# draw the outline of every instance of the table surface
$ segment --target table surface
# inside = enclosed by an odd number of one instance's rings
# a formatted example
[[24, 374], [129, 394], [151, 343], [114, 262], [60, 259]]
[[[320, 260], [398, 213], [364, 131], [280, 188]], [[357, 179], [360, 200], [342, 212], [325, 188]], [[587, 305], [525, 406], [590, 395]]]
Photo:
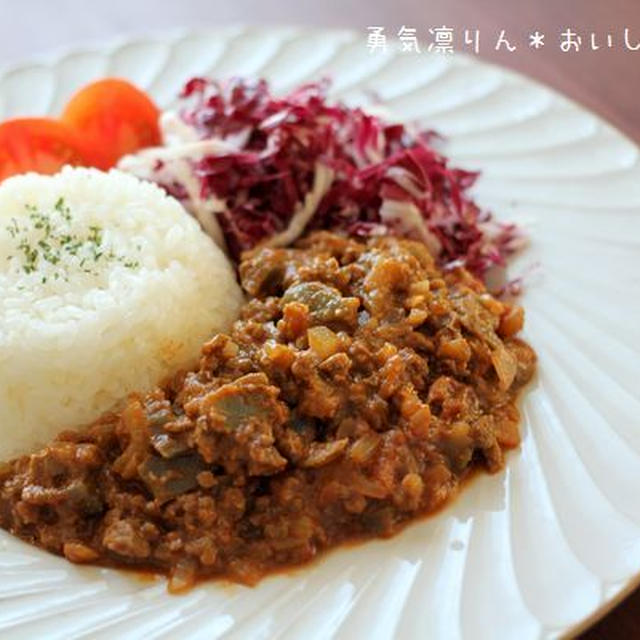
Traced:
[[[429, 29], [444, 26], [454, 29], [456, 49], [469, 50], [464, 44], [464, 32], [468, 29], [470, 40], [479, 31], [479, 56], [524, 73], [553, 87], [598, 113], [640, 144], [640, 110], [637, 105], [640, 85], [640, 50], [632, 51], [625, 45], [624, 34], [627, 28], [629, 45], [640, 44], [640, 0], [494, 0], [315, 0], [232, 0], [182, 0], [172, 3], [149, 0], [111, 0], [99, 3], [75, 0], [0, 0], [0, 65], [13, 63], [51, 49], [96, 42], [112, 36], [185, 26], [201, 27], [232, 23], [297, 24], [354, 28], [366, 33], [368, 26], [384, 26], [387, 34], [395, 35], [402, 26], [415, 27], [421, 39], [430, 39]], [[640, 638], [640, 590], [634, 593], [583, 636], [584, 640]], [[561, 51], [562, 33], [568, 28], [581, 37], [580, 50]], [[545, 45], [538, 50], [529, 46], [529, 34], [536, 31], [545, 34]], [[495, 46], [501, 30], [516, 51], [509, 52], [504, 45], [497, 51]]]

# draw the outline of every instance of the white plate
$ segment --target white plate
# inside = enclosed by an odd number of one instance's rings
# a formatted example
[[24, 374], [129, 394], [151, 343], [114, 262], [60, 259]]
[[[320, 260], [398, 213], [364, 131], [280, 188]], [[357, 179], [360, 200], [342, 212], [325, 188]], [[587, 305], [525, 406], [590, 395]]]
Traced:
[[164, 581], [147, 582], [115, 571], [76, 567], [0, 533], [0, 635], [4, 638], [228, 638], [383, 639], [444, 638], [531, 638], [563, 636], [606, 610], [638, 581], [640, 568], [640, 366], [640, 166], [635, 145], [593, 115], [527, 79], [470, 58], [388, 53], [371, 55], [358, 34], [338, 31], [228, 28], [213, 31], [177, 33], [72, 52], [0, 74], [0, 116], [57, 113], [73, 88], [106, 74], [126, 76], [146, 88], [165, 106], [192, 74], [267, 76], [278, 91], [328, 73], [334, 78], [334, 94], [354, 105], [370, 102], [373, 90], [397, 118], [417, 120], [448, 135], [447, 152], [457, 164], [484, 171], [475, 190], [478, 200], [502, 217], [529, 225], [533, 244], [512, 268], [517, 271], [537, 262], [541, 264], [523, 299], [527, 314], [526, 336], [540, 355], [539, 374], [523, 400], [523, 444], [509, 456], [505, 473], [477, 478], [443, 513], [412, 526], [396, 537], [330, 553], [310, 567], [266, 579], [253, 589], [216, 583], [204, 584], [182, 597], [167, 596]]

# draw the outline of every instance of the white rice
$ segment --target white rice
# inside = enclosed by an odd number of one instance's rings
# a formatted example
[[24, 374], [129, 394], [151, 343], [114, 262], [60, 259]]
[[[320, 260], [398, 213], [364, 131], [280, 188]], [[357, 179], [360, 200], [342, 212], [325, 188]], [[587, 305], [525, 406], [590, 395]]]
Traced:
[[[51, 440], [60, 430], [85, 424], [112, 408], [132, 391], [149, 389], [179, 369], [195, 364], [202, 344], [211, 334], [228, 328], [237, 315], [242, 296], [229, 261], [178, 203], [156, 186], [121, 172], [66, 168], [55, 176], [26, 175], [11, 178], [0, 185], [0, 460], [29, 451]], [[37, 248], [44, 232], [35, 228], [40, 213], [53, 225], [52, 234], [58, 238], [60, 261], [42, 259], [42, 248], [31, 272], [24, 248]], [[91, 235], [90, 226], [100, 227], [100, 243], [87, 243], [70, 252], [64, 249], [65, 234], [80, 240]], [[96, 247], [104, 254], [95, 259]]]

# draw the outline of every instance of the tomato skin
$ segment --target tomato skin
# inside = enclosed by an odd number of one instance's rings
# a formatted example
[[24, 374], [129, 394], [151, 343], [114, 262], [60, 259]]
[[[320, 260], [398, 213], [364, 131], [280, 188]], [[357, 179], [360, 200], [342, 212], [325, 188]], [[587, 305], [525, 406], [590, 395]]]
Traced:
[[79, 90], [68, 102], [60, 119], [76, 130], [83, 138], [88, 158], [92, 165], [102, 169], [113, 167], [122, 156], [144, 147], [160, 145], [161, 137], [158, 123], [160, 111], [146, 94], [127, 81], [117, 78], [107, 78], [92, 83]]
[[0, 123], [0, 181], [13, 175], [33, 171], [44, 174], [55, 174], [66, 164], [77, 165], [87, 165], [87, 159], [84, 151], [81, 137], [68, 125], [52, 118], [15, 118]]

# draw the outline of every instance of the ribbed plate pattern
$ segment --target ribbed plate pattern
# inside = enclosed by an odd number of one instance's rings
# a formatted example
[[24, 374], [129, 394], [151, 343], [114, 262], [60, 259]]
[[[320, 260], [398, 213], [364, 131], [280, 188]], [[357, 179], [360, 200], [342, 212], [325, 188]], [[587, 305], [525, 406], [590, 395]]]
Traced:
[[211, 31], [176, 33], [77, 51], [10, 70], [0, 76], [0, 117], [58, 112], [72, 89], [106, 74], [126, 76], [150, 90], [163, 106], [169, 104], [182, 82], [192, 74], [267, 76], [278, 91], [327, 74], [334, 79], [334, 94], [351, 104], [368, 104], [376, 96], [393, 117], [420, 122], [449, 136], [446, 151], [461, 166], [484, 171], [475, 191], [478, 199], [504, 219], [519, 221], [530, 230], [532, 245], [511, 268], [517, 273], [537, 263], [523, 300], [527, 313], [526, 336], [540, 353], [540, 372], [524, 399], [523, 445], [510, 456], [505, 473], [477, 478], [442, 514], [409, 527], [398, 537], [328, 554], [311, 567], [266, 579], [255, 589], [217, 583], [202, 585], [183, 597], [168, 597], [163, 580], [147, 581], [115, 571], [75, 567], [0, 533], [0, 637], [6, 638], [231, 639], [443, 639], [544, 638], [564, 635], [608, 605], [638, 581], [640, 569], [640, 324], [640, 167], [637, 147], [596, 117], [545, 88], [512, 73], [462, 56], [370, 55], [361, 37], [351, 32], [275, 28], [261, 29], [233, 27]]

